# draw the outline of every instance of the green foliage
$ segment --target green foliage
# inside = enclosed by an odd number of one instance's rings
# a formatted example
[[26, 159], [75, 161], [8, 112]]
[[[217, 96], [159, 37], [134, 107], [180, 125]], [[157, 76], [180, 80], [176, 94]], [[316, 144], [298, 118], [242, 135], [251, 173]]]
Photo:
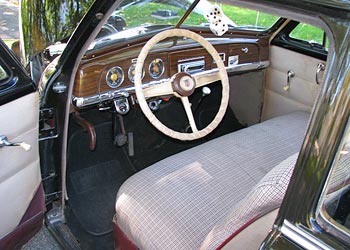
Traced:
[[[120, 12], [120, 14], [126, 19], [128, 27], [134, 27], [139, 25], [148, 23], [157, 24], [164, 24], [175, 25], [179, 20], [179, 18], [170, 19], [166, 21], [152, 17], [151, 13], [158, 10], [170, 10], [175, 12], [181, 17], [185, 12], [184, 10], [173, 6], [162, 3], [157, 3], [147, 2], [149, 3], [140, 4], [132, 6]], [[228, 5], [222, 5], [222, 8], [225, 14], [234, 22], [239, 26], [251, 25], [255, 26], [259, 26], [267, 28], [274, 24], [279, 17], [267, 14], [241, 8]], [[194, 12], [192, 12], [183, 24], [188, 25], [199, 25], [208, 21], [202, 15]]]
[[185, 21], [184, 24], [185, 25], [190, 25], [188, 26], [195, 25], [199, 25], [205, 23], [207, 23], [208, 22], [204, 16], [200, 14], [193, 12], [192, 12]]
[[223, 12], [238, 26], [244, 26], [248, 25], [264, 27], [264, 28], [268, 28], [272, 26], [278, 19], [279, 17], [268, 14], [242, 8], [228, 5], [222, 5]]
[[15, 39], [3, 39], [4, 43], [9, 47], [7, 48], [11, 48], [13, 43], [14, 43], [19, 40]]
[[6, 72], [0, 64], [0, 80], [3, 80], [7, 78], [8, 76]]
[[22, 23], [21, 27], [24, 35], [24, 44], [26, 55], [33, 55], [41, 51], [48, 46], [71, 35], [71, 34], [83, 16], [94, 1], [95, 0], [22, 0], [20, 13], [21, 12]]
[[[41, 51], [49, 45], [70, 36], [83, 16], [95, 0], [22, 0], [21, 9], [22, 23], [21, 27], [24, 35], [24, 43], [26, 55], [32, 55]], [[126, 19], [127, 27], [130, 28], [146, 24], [161, 24], [176, 25], [185, 12], [185, 8], [178, 8], [189, 4], [187, 0], [174, 1], [172, 6], [166, 3], [169, 1], [161, 0], [155, 0], [154, 2], [144, 1], [120, 10], [118, 13]], [[279, 17], [233, 6], [222, 4], [221, 6], [225, 14], [238, 26], [258, 26], [266, 28], [271, 27]], [[319, 42], [323, 34], [311, 26], [299, 31], [295, 31], [297, 35], [308, 41], [313, 40]], [[192, 12], [183, 24], [188, 25], [200, 25], [208, 21], [200, 14]], [[177, 13], [178, 17], [171, 19], [163, 20], [152, 16], [152, 13], [158, 10], [169, 10]], [[135, 0], [128, 0], [130, 3]]]

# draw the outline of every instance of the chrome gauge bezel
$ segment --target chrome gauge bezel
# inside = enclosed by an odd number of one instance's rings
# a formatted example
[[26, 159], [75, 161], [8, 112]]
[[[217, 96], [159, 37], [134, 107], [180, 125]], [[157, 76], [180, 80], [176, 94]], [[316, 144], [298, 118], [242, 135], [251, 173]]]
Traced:
[[[120, 86], [123, 82], [125, 77], [124, 74], [124, 72], [122, 68], [118, 66], [114, 66], [107, 71], [106, 78], [107, 85], [112, 88], [116, 88]], [[114, 72], [112, 72], [116, 70], [119, 71], [120, 75], [120, 78], [119, 75], [116, 81], [112, 81], [111, 79], [111, 75], [115, 73]]]
[[[160, 78], [163, 74], [165, 70], [165, 68], [163, 60], [159, 58], [155, 58], [157, 59], [152, 60], [149, 65], [148, 70], [149, 75], [154, 79], [156, 79]], [[158, 75], [154, 75], [151, 71], [152, 64], [154, 64], [155, 63], [160, 63], [162, 68], [159, 74]]]
[[[134, 83], [134, 75], [132, 73], [133, 70], [135, 70], [136, 64], [135, 62], [131, 64], [128, 70], [128, 77], [131, 82]], [[143, 69], [142, 74], [141, 80], [142, 79], [143, 79], [145, 75], [145, 71]]]

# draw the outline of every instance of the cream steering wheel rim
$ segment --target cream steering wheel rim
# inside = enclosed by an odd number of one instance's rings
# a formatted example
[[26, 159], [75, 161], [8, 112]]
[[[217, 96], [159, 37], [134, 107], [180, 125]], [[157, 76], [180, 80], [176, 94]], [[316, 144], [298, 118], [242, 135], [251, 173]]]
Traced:
[[[201, 36], [193, 32], [182, 29], [170, 29], [157, 34], [146, 43], [142, 49], [137, 59], [135, 70], [135, 91], [138, 102], [144, 114], [151, 123], [154, 126], [161, 132], [166, 135], [175, 139], [186, 141], [202, 138], [212, 132], [219, 124], [225, 114], [228, 105], [229, 97], [229, 82], [226, 70], [221, 58], [215, 48]], [[183, 104], [192, 129], [195, 132], [189, 133], [182, 133], [169, 128], [159, 121], [150, 109], [147, 103], [143, 88], [142, 87], [142, 78], [141, 80], [144, 62], [148, 54], [154, 45], [163, 40], [169, 37], [176, 37], [174, 36], [190, 38], [201, 44], [208, 52], [212, 56], [218, 67], [218, 76], [221, 81], [222, 87], [222, 97], [219, 109], [215, 117], [210, 124], [201, 130], [197, 130], [193, 117], [190, 104], [187, 97], [180, 97]], [[210, 83], [203, 83], [199, 86], [203, 86]], [[174, 91], [170, 94], [177, 95]], [[207, 79], [211, 79], [209, 75]]]

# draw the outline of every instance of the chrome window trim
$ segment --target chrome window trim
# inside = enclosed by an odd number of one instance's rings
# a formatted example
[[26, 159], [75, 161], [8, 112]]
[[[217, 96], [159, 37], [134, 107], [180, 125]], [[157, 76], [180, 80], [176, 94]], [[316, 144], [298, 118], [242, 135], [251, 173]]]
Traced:
[[[323, 187], [322, 193], [319, 199], [316, 209], [316, 222], [324, 229], [330, 234], [339, 238], [348, 244], [350, 244], [350, 230], [337, 222], [329, 215], [324, 206], [324, 202], [331, 179], [334, 171], [337, 171], [337, 164], [340, 158], [340, 152], [342, 151], [342, 147], [344, 146], [347, 135], [347, 132], [344, 132], [339, 148], [338, 147], [336, 155], [333, 160], [331, 168], [326, 181]], [[350, 131], [350, 123], [348, 120], [345, 131]], [[342, 192], [339, 189], [338, 192]]]
[[317, 211], [316, 219], [317, 223], [323, 228], [325, 229], [331, 234], [350, 244], [350, 239], [349, 230], [338, 223], [330, 216], [323, 206]]
[[282, 234], [293, 242], [297, 244], [305, 249], [312, 250], [333, 250], [335, 249], [329, 246], [312, 235], [291, 223], [287, 220], [284, 220], [281, 228], [281, 232]]

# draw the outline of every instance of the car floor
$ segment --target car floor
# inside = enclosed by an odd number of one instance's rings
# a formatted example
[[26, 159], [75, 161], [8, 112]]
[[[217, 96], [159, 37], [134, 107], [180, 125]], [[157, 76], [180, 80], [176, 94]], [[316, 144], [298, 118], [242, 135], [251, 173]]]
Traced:
[[58, 243], [52, 235], [44, 225], [41, 230], [25, 245], [22, 248], [22, 250], [62, 250], [61, 246]]
[[[129, 156], [127, 146], [119, 147], [114, 145], [112, 129], [112, 113], [90, 110], [80, 114], [83, 118], [92, 123], [95, 129], [97, 141], [95, 151], [89, 151], [89, 135], [71, 119], [69, 132], [67, 174], [68, 205], [66, 212], [68, 225], [83, 249], [113, 249], [113, 228], [112, 219], [115, 212], [115, 199], [118, 189], [126, 179], [136, 172], [141, 170], [160, 160], [219, 136], [243, 128], [236, 118], [232, 111], [228, 109], [223, 121], [215, 131], [207, 138], [191, 142], [183, 142], [171, 139], [157, 131], [146, 119], [140, 109], [132, 109], [124, 118], [124, 122], [126, 133], [132, 132], [134, 139], [134, 156]], [[184, 113], [182, 104], [176, 99], [163, 104], [161, 109], [156, 112], [159, 120], [179, 131], [184, 130], [187, 120]], [[218, 99], [221, 89], [213, 87], [213, 94], [201, 101], [200, 108], [195, 113], [195, 118], [199, 128], [207, 125], [212, 119], [216, 113], [220, 99]], [[193, 96], [200, 99], [201, 93]], [[196, 104], [196, 99], [191, 102]]]

